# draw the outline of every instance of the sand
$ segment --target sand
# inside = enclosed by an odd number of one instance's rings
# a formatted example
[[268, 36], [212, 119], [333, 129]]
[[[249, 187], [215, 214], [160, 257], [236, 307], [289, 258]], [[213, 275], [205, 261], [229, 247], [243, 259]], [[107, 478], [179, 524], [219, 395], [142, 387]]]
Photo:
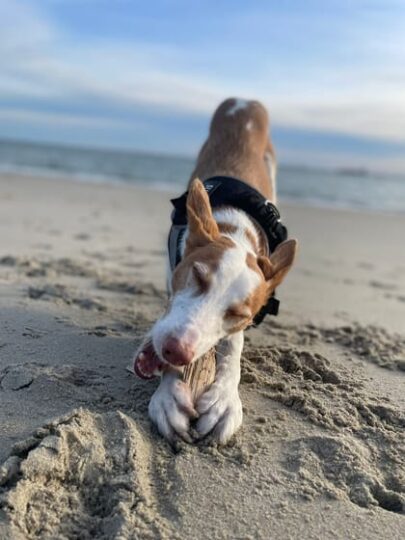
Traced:
[[228, 446], [220, 448], [208, 440], [192, 446], [180, 441], [174, 449], [159, 437], [147, 418], [147, 403], [157, 383], [138, 379], [126, 370], [131, 355], [165, 304], [165, 243], [170, 211], [169, 194], [135, 187], [82, 184], [57, 180], [0, 176], [0, 539], [91, 539], [184, 538], [293, 539], [304, 538], [401, 539], [405, 537], [405, 256], [403, 245], [405, 218], [280, 205], [291, 233], [301, 241], [299, 262], [279, 292], [283, 304], [280, 316], [247, 333], [240, 390], [244, 408], [244, 427]]

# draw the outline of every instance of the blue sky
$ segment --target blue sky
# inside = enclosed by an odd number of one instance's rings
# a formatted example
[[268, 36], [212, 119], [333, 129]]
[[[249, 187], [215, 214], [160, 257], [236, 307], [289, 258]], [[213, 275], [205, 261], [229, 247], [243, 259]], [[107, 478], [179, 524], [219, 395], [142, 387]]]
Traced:
[[401, 0], [354, 0], [258, 1], [182, 0], [143, 2], [132, 0], [0, 0], [0, 137], [136, 149], [190, 155], [196, 152], [206, 135], [210, 114], [222, 99], [233, 96], [261, 99], [270, 110], [273, 135], [281, 162], [323, 166], [363, 166], [375, 169], [405, 172], [405, 3]]

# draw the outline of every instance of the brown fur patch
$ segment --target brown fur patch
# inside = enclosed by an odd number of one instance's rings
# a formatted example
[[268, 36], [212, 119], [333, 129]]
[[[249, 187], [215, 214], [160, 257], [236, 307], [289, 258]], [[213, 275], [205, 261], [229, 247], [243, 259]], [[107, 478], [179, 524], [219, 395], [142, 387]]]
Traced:
[[[251, 322], [252, 318], [249, 305], [245, 302], [241, 302], [230, 307], [226, 312], [223, 319], [230, 322], [234, 322], [233, 326], [227, 331], [230, 333], [234, 333], [242, 330], [248, 326]], [[248, 314], [245, 313], [248, 311]]]
[[251, 323], [252, 322], [251, 319], [249, 319], [242, 321], [242, 322], [231, 327], [228, 331], [229, 334], [233, 334], [241, 331], [247, 328]]
[[232, 333], [242, 330], [251, 324], [254, 317], [259, 311], [263, 305], [267, 302], [272, 290], [265, 278], [258, 264], [257, 259], [252, 253], [247, 253], [246, 258], [246, 263], [249, 268], [254, 271], [260, 276], [261, 280], [259, 284], [253, 292], [243, 301], [231, 307], [231, 313], [225, 315], [225, 319], [232, 319], [232, 312], [237, 313], [239, 309], [242, 313], [244, 309], [249, 308], [251, 312], [251, 316], [239, 321], [231, 328], [229, 332]]
[[[191, 250], [187, 250], [184, 258], [178, 265], [175, 270], [172, 277], [172, 283], [173, 293], [185, 287], [187, 279], [192, 268], [193, 263], [197, 261], [206, 264], [212, 274], [217, 271], [221, 260], [226, 250], [235, 247], [235, 243], [228, 237], [221, 236], [216, 240], [201, 247], [197, 247]], [[208, 290], [208, 286], [204, 292]]]
[[[191, 178], [199, 177], [203, 179], [218, 175], [233, 176], [241, 179], [257, 189], [269, 200], [273, 200], [273, 188], [265, 158], [266, 153], [270, 153], [272, 160], [276, 162], [273, 148], [269, 136], [269, 118], [265, 107], [259, 102], [252, 100], [246, 102], [246, 106], [238, 110], [233, 114], [228, 113], [237, 102], [233, 97], [221, 103], [214, 114], [211, 123], [209, 136], [200, 151], [195, 169], [192, 174]], [[251, 125], [251, 129], [246, 128]]]
[[260, 255], [268, 256], [269, 255], [268, 242], [267, 238], [263, 230], [260, 226], [255, 226], [256, 232], [259, 240], [257, 254]]
[[245, 235], [248, 240], [252, 246], [253, 249], [255, 253], [258, 253], [259, 252], [259, 248], [256, 236], [253, 234], [251, 230], [247, 229], [245, 229], [244, 232]]
[[297, 241], [294, 239], [290, 239], [280, 243], [271, 255], [269, 259], [272, 269], [270, 280], [273, 290], [280, 284], [293, 265], [298, 245]]
[[263, 280], [250, 295], [248, 301], [250, 307], [252, 311], [253, 317], [258, 313], [261, 308], [265, 305], [273, 289]]
[[258, 259], [251, 253], [247, 253], [246, 259], [246, 263], [249, 268], [258, 273], [261, 278], [261, 282], [252, 293], [248, 297], [245, 302], [250, 308], [252, 312], [252, 316], [254, 317], [265, 303], [266, 303], [272, 291], [270, 287], [268, 282], [266, 282], [264, 274], [258, 263]]
[[248, 253], [246, 259], [246, 263], [248, 267], [257, 272], [262, 278], [261, 282], [256, 288], [246, 301], [252, 311], [253, 317], [261, 309], [277, 286], [281, 283], [293, 264], [296, 248], [296, 240], [289, 240], [279, 245], [270, 258], [261, 256], [256, 259], [253, 255]]
[[199, 295], [208, 292], [209, 289], [211, 285], [212, 279], [212, 273], [210, 269], [209, 270], [206, 274], [203, 274], [198, 271], [198, 267], [196, 267], [193, 263], [192, 269], [194, 277], [194, 280], [197, 286], [198, 292]]
[[197, 178], [191, 183], [187, 198], [187, 216], [189, 233], [186, 246], [186, 252], [191, 249], [202, 246], [215, 240], [220, 234], [217, 224], [213, 216], [211, 207], [208, 195], [201, 181]]
[[257, 259], [257, 263], [266, 281], [270, 280], [274, 273], [274, 268], [269, 258], [265, 256], [259, 256]]
[[252, 253], [248, 252], [246, 255], [246, 263], [248, 267], [256, 272], [261, 276], [262, 276], [262, 273], [257, 263], [257, 258]]
[[250, 313], [250, 309], [247, 303], [245, 302], [241, 302], [239, 303], [229, 307], [224, 316], [225, 319], [229, 319], [238, 318], [240, 319], [245, 318], [249, 318], [251, 314]]
[[223, 234], [233, 234], [237, 231], [237, 227], [235, 225], [228, 223], [222, 222], [218, 222], [217, 224], [220, 232]]

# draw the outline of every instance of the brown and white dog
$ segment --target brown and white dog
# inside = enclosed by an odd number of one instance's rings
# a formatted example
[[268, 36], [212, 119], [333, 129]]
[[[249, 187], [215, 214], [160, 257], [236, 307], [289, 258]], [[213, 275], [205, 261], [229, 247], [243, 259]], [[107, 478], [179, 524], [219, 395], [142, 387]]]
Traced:
[[[195, 427], [201, 437], [211, 432], [220, 443], [226, 443], [242, 424], [242, 405], [239, 397], [240, 361], [244, 340], [243, 333], [291, 268], [296, 252], [297, 243], [294, 239], [283, 242], [269, 256], [266, 237], [255, 222], [241, 210], [231, 207], [211, 208], [209, 198], [201, 181], [218, 175], [238, 178], [255, 188], [268, 200], [276, 202], [275, 184], [276, 164], [273, 148], [269, 138], [269, 118], [266, 110], [259, 102], [229, 99], [219, 106], [213, 117], [208, 138], [201, 150], [190, 182], [187, 203], [188, 228], [182, 247], [182, 259], [168, 279], [170, 298], [167, 311], [154, 325], [147, 339], [134, 357], [139, 372], [146, 364], [151, 371], [165, 366], [160, 384], [150, 401], [149, 414], [161, 434], [170, 441], [177, 435], [190, 442], [189, 420], [199, 417]], [[187, 365], [203, 355], [214, 346], [217, 351], [217, 369], [215, 381], [194, 407], [187, 385], [182, 382], [178, 366]]]

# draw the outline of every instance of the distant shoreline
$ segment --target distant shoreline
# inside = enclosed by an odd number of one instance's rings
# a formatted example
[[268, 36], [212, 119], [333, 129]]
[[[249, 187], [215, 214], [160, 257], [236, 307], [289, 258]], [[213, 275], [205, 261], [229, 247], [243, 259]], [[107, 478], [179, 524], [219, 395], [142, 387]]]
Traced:
[[[53, 173], [52, 171], [24, 171], [5, 171], [0, 169], [0, 180], [8, 178], [12, 178], [20, 180], [47, 181], [52, 181], [81, 184], [85, 186], [100, 186], [125, 189], [146, 191], [167, 194], [168, 200], [172, 197], [179, 195], [186, 189], [186, 183], [182, 186], [137, 180], [135, 183], [109, 177], [103, 178], [87, 178], [79, 176]], [[281, 194], [278, 198], [278, 206], [282, 209], [286, 206], [293, 208], [300, 208], [310, 210], [340, 212], [351, 214], [358, 214], [368, 216], [394, 216], [403, 217], [405, 214], [405, 207], [403, 211], [390, 211], [382, 209], [378, 210], [364, 207], [351, 207], [337, 204], [338, 202], [328, 204], [324, 201], [313, 199], [295, 199]]]
[[[24, 140], [0, 137], [0, 150], [2, 145], [30, 146], [45, 149], [53, 148], [57, 150], [66, 151], [105, 153], [109, 153], [133, 156], [142, 156], [156, 158], [162, 158], [180, 160], [187, 162], [194, 163], [197, 153], [193, 154], [180, 154], [161, 151], [144, 150], [136, 148], [131, 148], [108, 146], [77, 145], [64, 143], [39, 141]], [[278, 163], [279, 170], [315, 172], [320, 173], [355, 176], [364, 177], [376, 175], [381, 175], [405, 179], [405, 174], [380, 170], [375, 170], [361, 166], [341, 165], [329, 168], [322, 166], [310, 166], [303, 163]]]
[[[55, 145], [35, 144], [0, 140], [0, 174], [83, 182], [93, 184], [132, 185], [145, 185], [150, 189], [166, 192], [181, 193], [185, 188], [194, 166], [194, 159], [189, 158], [146, 153], [66, 147]], [[317, 208], [342, 209], [371, 212], [401, 214], [405, 213], [405, 178], [373, 173], [367, 170], [358, 168], [341, 168], [335, 171], [291, 165], [280, 165], [278, 173], [278, 194], [280, 200]]]

